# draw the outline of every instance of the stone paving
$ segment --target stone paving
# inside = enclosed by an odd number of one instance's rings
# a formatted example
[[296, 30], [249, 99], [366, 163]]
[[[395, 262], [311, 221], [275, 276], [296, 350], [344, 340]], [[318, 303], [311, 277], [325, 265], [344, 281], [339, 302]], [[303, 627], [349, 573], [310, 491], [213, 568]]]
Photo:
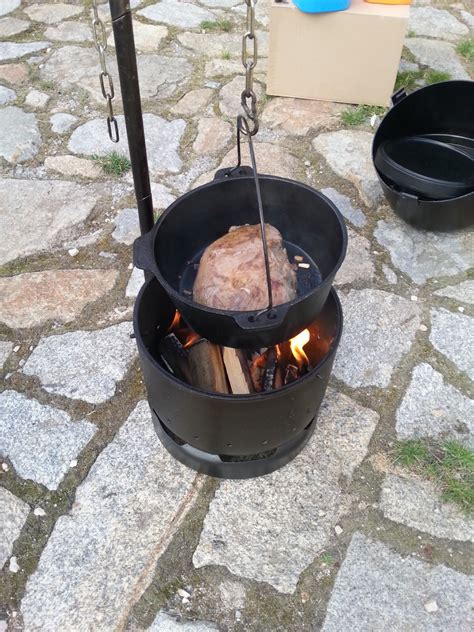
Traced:
[[[121, 142], [115, 147], [108, 139], [98, 78], [99, 62], [91, 40], [91, 3], [0, 0], [0, 266], [0, 369], [3, 373], [0, 400], [0, 630], [38, 632], [310, 631], [388, 630], [465, 631], [473, 629], [472, 519], [442, 499], [436, 485], [394, 465], [391, 456], [397, 439], [452, 439], [474, 444], [472, 380], [474, 375], [473, 284], [474, 243], [472, 233], [428, 234], [405, 225], [387, 207], [371, 164], [370, 147], [374, 131], [369, 123], [345, 127], [340, 116], [346, 105], [267, 97], [265, 89], [269, 0], [257, 2], [260, 58], [256, 73], [262, 123], [255, 148], [261, 171], [298, 179], [320, 189], [337, 204], [347, 221], [350, 239], [347, 258], [336, 279], [345, 315], [345, 329], [314, 439], [292, 463], [271, 475], [249, 481], [218, 481], [195, 473], [169, 457], [154, 433], [131, 331], [132, 307], [143, 277], [131, 264], [131, 244], [139, 232], [131, 174], [106, 175], [92, 156], [128, 152], [112, 38], [106, 59], [116, 86]], [[243, 84], [240, 52], [245, 13], [240, 0], [133, 0], [136, 42], [155, 210], [157, 214], [183, 192], [210, 179], [217, 168], [235, 162], [234, 121]], [[459, 42], [473, 34], [472, 3], [422, 0], [413, 7], [401, 68], [443, 70], [455, 78], [472, 77], [473, 66], [456, 51]], [[107, 3], [98, 8], [110, 34]], [[203, 19], [218, 24], [211, 33], [201, 30]]]

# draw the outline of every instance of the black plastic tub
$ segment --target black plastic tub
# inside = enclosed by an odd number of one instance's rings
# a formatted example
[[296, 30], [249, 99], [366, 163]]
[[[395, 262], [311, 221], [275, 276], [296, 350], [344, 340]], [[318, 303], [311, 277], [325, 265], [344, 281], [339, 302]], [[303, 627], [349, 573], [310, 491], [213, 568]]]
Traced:
[[156, 348], [167, 331], [175, 314], [175, 307], [156, 279], [152, 278], [142, 288], [135, 303], [134, 318], [134, 331], [156, 432], [165, 446], [172, 455], [189, 467], [212, 476], [227, 478], [247, 478], [266, 474], [286, 464], [300, 452], [314, 431], [318, 412], [327, 387], [343, 326], [342, 309], [336, 293], [333, 289], [317, 319], [318, 330], [326, 337], [333, 339], [329, 350], [319, 363], [303, 377], [277, 390], [246, 395], [227, 395], [207, 392], [189, 385], [174, 377], [161, 364]]
[[268, 347], [289, 339], [308, 326], [323, 308], [330, 291], [336, 273], [345, 258], [347, 243], [347, 232], [343, 218], [332, 201], [311, 187], [292, 180], [266, 175], [259, 176], [266, 222], [270, 223], [280, 231], [289, 254], [299, 254], [311, 267], [306, 271], [298, 269], [298, 274], [306, 277], [299, 285], [298, 296], [291, 302], [275, 306], [272, 311], [236, 312], [214, 309], [192, 301], [193, 273], [206, 247], [228, 232], [229, 228], [236, 225], [257, 224], [259, 220], [254, 179], [250, 175], [216, 179], [183, 195], [168, 208], [150, 232], [136, 240], [134, 248], [135, 265], [154, 274], [178, 310], [196, 332], [214, 342], [231, 347]]
[[[398, 91], [393, 98], [393, 106], [383, 119], [375, 135], [372, 150], [372, 156], [374, 160], [378, 148], [382, 142], [407, 136], [415, 136], [425, 134], [445, 134], [470, 138], [474, 138], [474, 82], [458, 80], [438, 83], [427, 86], [407, 95], [404, 90]], [[434, 200], [422, 198], [403, 190], [396, 184], [386, 180], [376, 168], [379, 179], [385, 195], [390, 205], [397, 215], [414, 226], [428, 230], [447, 231], [465, 228], [474, 225], [474, 191], [458, 197]]]

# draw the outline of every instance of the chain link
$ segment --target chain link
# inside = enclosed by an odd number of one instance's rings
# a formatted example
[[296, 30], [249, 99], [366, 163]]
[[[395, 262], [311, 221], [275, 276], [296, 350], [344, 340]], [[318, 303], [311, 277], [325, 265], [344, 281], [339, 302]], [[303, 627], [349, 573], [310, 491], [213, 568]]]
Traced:
[[258, 52], [257, 38], [255, 32], [255, 6], [258, 0], [245, 0], [247, 7], [247, 19], [246, 32], [242, 39], [242, 61], [245, 71], [245, 88], [241, 95], [241, 104], [247, 118], [251, 121], [251, 125], [247, 125], [249, 130], [248, 134], [252, 136], [257, 133], [259, 126], [257, 103], [257, 98], [253, 86], [253, 72], [257, 64]]
[[95, 46], [99, 54], [99, 59], [101, 68], [101, 72], [99, 76], [100, 85], [103, 97], [106, 101], [108, 110], [107, 123], [108, 133], [111, 141], [115, 143], [119, 142], [119, 135], [118, 124], [114, 114], [112, 101], [115, 95], [113, 81], [111, 76], [107, 70], [105, 53], [107, 49], [107, 41], [106, 32], [104, 24], [98, 15], [97, 0], [93, 0], [92, 4], [93, 12], [92, 28]]

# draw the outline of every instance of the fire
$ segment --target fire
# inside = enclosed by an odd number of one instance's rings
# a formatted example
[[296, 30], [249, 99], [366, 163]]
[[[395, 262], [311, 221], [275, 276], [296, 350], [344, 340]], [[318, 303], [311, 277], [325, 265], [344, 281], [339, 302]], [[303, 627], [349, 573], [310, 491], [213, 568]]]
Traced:
[[296, 336], [290, 340], [290, 345], [292, 353], [296, 360], [300, 369], [305, 365], [309, 365], [309, 360], [303, 348], [310, 340], [310, 333], [309, 329], [305, 329]]
[[186, 349], [190, 348], [190, 347], [198, 341], [201, 337], [200, 335], [192, 331], [190, 331], [186, 338], [185, 342], [183, 344], [183, 348]]
[[174, 329], [178, 327], [180, 320], [181, 316], [178, 310], [176, 310], [175, 313], [173, 320], [170, 325], [168, 331], [169, 332], [173, 331]]

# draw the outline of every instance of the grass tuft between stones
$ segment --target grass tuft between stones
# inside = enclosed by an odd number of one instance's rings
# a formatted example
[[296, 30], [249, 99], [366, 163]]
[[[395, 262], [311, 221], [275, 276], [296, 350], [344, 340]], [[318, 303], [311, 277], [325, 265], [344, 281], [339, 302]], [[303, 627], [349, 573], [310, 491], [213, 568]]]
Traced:
[[408, 440], [399, 443], [395, 449], [394, 463], [401, 465], [413, 472], [436, 483], [441, 488], [443, 500], [456, 504], [468, 515], [472, 515], [474, 511], [474, 450], [453, 440], [442, 443], [430, 443], [419, 440]]
[[470, 38], [460, 42], [457, 46], [457, 52], [466, 59], [471, 62], [474, 62], [474, 38]]
[[103, 171], [107, 174], [111, 174], [119, 176], [130, 170], [131, 166], [130, 160], [125, 156], [114, 151], [113, 151], [103, 156], [100, 156], [96, 154], [92, 155], [92, 159], [100, 165]]
[[232, 22], [227, 19], [222, 18], [213, 21], [207, 20], [202, 21], [200, 25], [201, 30], [215, 32], [229, 32], [232, 30], [233, 26]]
[[452, 78], [450, 74], [446, 72], [429, 69], [424, 70], [414, 70], [402, 71], [398, 73], [395, 85], [395, 91], [403, 87], [409, 91], [413, 91], [422, 84], [427, 85], [444, 81], [448, 81]]
[[365, 105], [360, 105], [354, 108], [349, 108], [341, 112], [341, 119], [344, 124], [350, 126], [354, 126], [359, 125], [365, 122], [373, 115], [382, 115], [386, 112], [386, 108], [381, 106]]
[[424, 79], [427, 85], [431, 84], [450, 80], [452, 78], [450, 73], [442, 71], [433, 70], [429, 70], [425, 75]]
[[322, 564], [324, 564], [328, 566], [332, 566], [335, 562], [335, 560], [334, 556], [330, 553], [326, 552], [321, 555], [319, 559]]

